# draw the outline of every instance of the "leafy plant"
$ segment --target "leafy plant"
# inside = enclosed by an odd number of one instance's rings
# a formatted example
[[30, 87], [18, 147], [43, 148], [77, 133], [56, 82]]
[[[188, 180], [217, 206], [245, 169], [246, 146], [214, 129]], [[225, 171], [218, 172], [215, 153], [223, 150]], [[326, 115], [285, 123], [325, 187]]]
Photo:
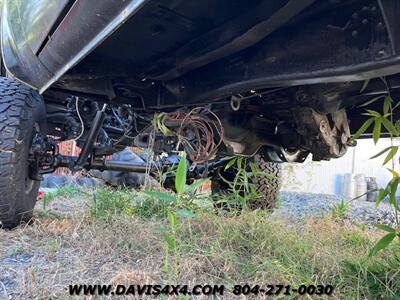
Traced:
[[167, 247], [165, 252], [164, 269], [165, 273], [169, 271], [169, 256], [171, 252], [173, 256], [174, 268], [177, 271], [179, 252], [177, 244], [177, 223], [180, 218], [190, 218], [194, 216], [193, 208], [195, 207], [194, 202], [196, 198], [195, 194], [198, 188], [205, 183], [209, 179], [200, 179], [195, 181], [189, 185], [187, 183], [187, 169], [188, 169], [186, 157], [182, 154], [175, 172], [175, 186], [176, 194], [174, 195], [167, 192], [145, 191], [145, 194], [149, 197], [154, 198], [167, 204], [167, 211], [169, 227], [167, 230], [163, 230], [162, 234]]
[[168, 178], [175, 176], [176, 172], [177, 165], [176, 164], [172, 164], [174, 165], [170, 165], [167, 169], [159, 169], [156, 175], [156, 177], [158, 180], [161, 186], [164, 186]]
[[395, 138], [400, 137], [400, 120], [394, 120], [394, 112], [400, 107], [400, 100], [395, 104], [391, 96], [390, 91], [385, 79], [382, 79], [386, 87], [387, 91], [387, 95], [381, 95], [370, 100], [363, 104], [364, 107], [376, 101], [383, 99], [382, 113], [369, 109], [365, 109], [364, 115], [369, 117], [358, 130], [353, 137], [354, 139], [358, 138], [364, 133], [373, 125], [373, 129], [372, 133], [374, 142], [376, 144], [382, 136], [382, 127], [384, 127], [389, 134], [392, 145], [384, 149], [375, 155], [371, 157], [371, 159], [386, 155], [383, 162], [383, 166], [384, 166], [391, 162], [391, 167], [386, 169], [392, 174], [392, 178], [384, 188], [378, 189], [378, 193], [376, 201], [377, 206], [381, 203], [383, 199], [387, 197], [390, 205], [393, 209], [395, 218], [395, 224], [393, 227], [379, 223], [376, 227], [388, 233], [382, 237], [370, 251], [370, 255], [374, 255], [378, 252], [387, 247], [396, 237], [400, 240], [400, 229], [399, 214], [400, 208], [397, 200], [396, 195], [400, 181], [400, 174], [395, 169], [395, 156], [399, 150], [399, 146], [394, 145]]
[[338, 203], [336, 204], [331, 208], [331, 213], [334, 218], [336, 218], [343, 219], [346, 215], [349, 209], [349, 203], [343, 199]]
[[234, 174], [233, 178], [227, 178], [227, 176], [222, 176], [221, 174], [221, 178], [228, 186], [228, 194], [223, 198], [218, 201], [222, 202], [228, 206], [240, 207], [246, 209], [250, 200], [259, 198], [260, 196], [253, 181], [255, 177], [268, 176], [274, 176], [261, 171], [260, 171], [254, 163], [255, 162], [250, 161], [239, 156], [235, 156], [230, 158], [226, 165], [224, 169], [225, 173], [230, 172], [230, 174]]
[[374, 255], [381, 250], [387, 247], [396, 237], [400, 237], [400, 233], [399, 228], [396, 229], [384, 224], [378, 224], [377, 227], [382, 230], [388, 232], [388, 233], [379, 240], [374, 246], [370, 252], [370, 256]]

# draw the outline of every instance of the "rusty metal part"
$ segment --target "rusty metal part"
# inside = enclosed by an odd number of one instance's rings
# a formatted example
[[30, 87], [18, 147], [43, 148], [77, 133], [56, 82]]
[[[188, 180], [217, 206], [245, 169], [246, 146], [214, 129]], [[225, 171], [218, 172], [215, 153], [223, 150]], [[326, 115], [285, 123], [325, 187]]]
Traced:
[[297, 131], [303, 138], [305, 141], [305, 146], [313, 155], [313, 160], [328, 160], [331, 158], [338, 158], [342, 156], [346, 153], [350, 138], [350, 131], [346, 111], [343, 109], [337, 111], [329, 114], [323, 114], [317, 112], [311, 108], [301, 108], [296, 110], [295, 119], [298, 126]]

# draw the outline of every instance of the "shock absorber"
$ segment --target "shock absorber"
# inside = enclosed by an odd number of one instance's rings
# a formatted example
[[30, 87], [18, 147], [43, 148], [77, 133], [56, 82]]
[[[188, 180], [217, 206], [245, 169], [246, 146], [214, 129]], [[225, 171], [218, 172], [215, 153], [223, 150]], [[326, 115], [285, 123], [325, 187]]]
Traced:
[[90, 154], [93, 152], [94, 144], [96, 141], [103, 124], [104, 120], [106, 116], [106, 112], [105, 111], [107, 107], [107, 104], [104, 104], [101, 110], [97, 111], [97, 112], [93, 121], [89, 132], [85, 142], [82, 148], [81, 152], [75, 165], [74, 168], [75, 171], [81, 170], [88, 161]]

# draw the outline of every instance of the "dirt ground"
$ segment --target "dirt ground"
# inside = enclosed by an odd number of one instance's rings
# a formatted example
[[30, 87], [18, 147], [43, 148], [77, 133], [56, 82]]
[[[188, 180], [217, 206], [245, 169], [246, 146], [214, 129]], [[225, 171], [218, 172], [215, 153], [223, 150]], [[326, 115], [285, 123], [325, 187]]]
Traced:
[[[161, 218], [140, 216], [133, 210], [108, 207], [112, 213], [106, 218], [92, 213], [91, 206], [96, 196], [90, 193], [58, 196], [44, 205], [43, 201], [38, 203], [34, 224], [19, 227], [11, 231], [0, 231], [0, 299], [68, 299], [68, 284], [160, 284], [175, 283], [192, 285], [199, 284], [224, 284], [231, 287], [235, 284], [331, 284], [336, 287], [333, 299], [367, 299], [376, 293], [389, 297], [400, 295], [400, 248], [397, 244], [375, 258], [367, 259], [368, 251], [381, 233], [352, 225], [328, 216], [322, 219], [311, 219], [298, 226], [279, 219], [275, 219], [265, 212], [247, 212], [234, 216], [228, 216], [202, 211], [197, 212], [195, 218], [180, 220], [177, 228], [178, 248], [176, 260], [169, 254], [170, 266], [165, 268], [167, 246], [162, 236], [163, 228], [169, 227], [167, 221]], [[127, 199], [138, 197], [137, 193], [128, 194]], [[220, 299], [233, 299], [231, 294]]]

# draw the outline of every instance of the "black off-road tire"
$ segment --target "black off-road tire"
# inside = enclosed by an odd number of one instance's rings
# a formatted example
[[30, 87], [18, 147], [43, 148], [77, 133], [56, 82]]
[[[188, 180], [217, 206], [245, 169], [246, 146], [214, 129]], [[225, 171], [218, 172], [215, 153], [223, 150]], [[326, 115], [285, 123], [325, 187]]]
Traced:
[[35, 91], [21, 83], [13, 79], [0, 77], [0, 227], [10, 229], [17, 226], [22, 222], [29, 222], [32, 216], [33, 210], [35, 205], [40, 182], [30, 179], [29, 174], [29, 164], [28, 159], [33, 137], [36, 132], [44, 133], [46, 124], [46, 115], [45, 106], [41, 96]]
[[[253, 179], [253, 183], [259, 196], [257, 199], [252, 199], [247, 203], [250, 208], [255, 209], [261, 208], [262, 209], [272, 210], [276, 207], [276, 203], [278, 198], [278, 194], [282, 184], [282, 164], [265, 161], [260, 155], [256, 155], [253, 160], [254, 164], [257, 166], [258, 170], [268, 175], [257, 176]], [[224, 196], [229, 195], [229, 185], [220, 178], [216, 178], [212, 180], [211, 185], [212, 193]], [[229, 180], [233, 180], [233, 174], [220, 174]]]

